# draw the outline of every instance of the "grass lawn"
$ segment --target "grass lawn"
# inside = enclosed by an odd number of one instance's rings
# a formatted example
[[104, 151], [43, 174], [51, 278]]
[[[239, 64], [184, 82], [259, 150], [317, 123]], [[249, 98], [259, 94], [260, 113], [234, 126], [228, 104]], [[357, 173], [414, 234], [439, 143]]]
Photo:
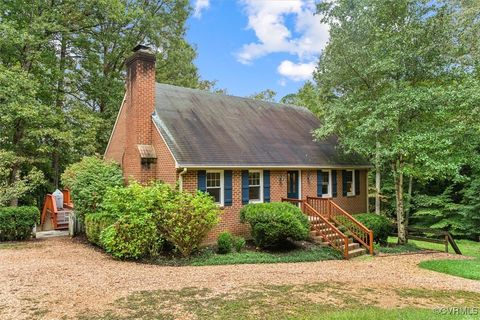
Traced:
[[[474, 257], [474, 260], [434, 260], [424, 261], [419, 264], [420, 267], [431, 270], [465, 278], [476, 280], [480, 280], [480, 243], [478, 242], [467, 240], [455, 240], [463, 255]], [[401, 246], [404, 248], [411, 248], [411, 251], [426, 249], [442, 251], [445, 249], [444, 245], [440, 244], [425, 242], [414, 240], [409, 240], [408, 246]], [[389, 237], [388, 242], [391, 243], [396, 243], [397, 239], [396, 237]], [[449, 252], [454, 252], [450, 246]]]
[[218, 254], [212, 249], [208, 248], [203, 250], [196, 255], [188, 259], [174, 258], [167, 258], [163, 257], [155, 261], [154, 264], [167, 265], [186, 265], [197, 266], [218, 265], [241, 264], [277, 263], [306, 262], [327, 260], [342, 259], [342, 255], [336, 251], [328, 247], [313, 246], [306, 248], [294, 248], [290, 250], [265, 252], [265, 251], [245, 250], [241, 252], [234, 252], [226, 254]]
[[[84, 320], [103, 319], [173, 319], [177, 318], [202, 319], [391, 319], [469, 319], [469, 316], [439, 314], [437, 307], [447, 307], [472, 308], [477, 307], [480, 300], [480, 294], [462, 291], [435, 291], [423, 289], [392, 289], [362, 288], [352, 288], [342, 283], [315, 283], [299, 285], [262, 285], [254, 287], [240, 287], [237, 293], [215, 293], [207, 289], [187, 288], [180, 290], [163, 290], [138, 292], [116, 301], [108, 311], [100, 314], [84, 314], [79, 318]], [[392, 299], [381, 302], [385, 297]]]

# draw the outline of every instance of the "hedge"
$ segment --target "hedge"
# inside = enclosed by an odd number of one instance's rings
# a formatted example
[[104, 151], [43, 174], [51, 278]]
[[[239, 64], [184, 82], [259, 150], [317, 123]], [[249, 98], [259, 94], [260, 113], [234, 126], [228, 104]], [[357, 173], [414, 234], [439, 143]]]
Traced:
[[374, 241], [376, 243], [382, 244], [386, 244], [388, 237], [390, 234], [391, 227], [391, 223], [385, 216], [372, 213], [365, 213], [361, 214], [357, 214], [353, 216], [366, 227], [373, 231]]
[[35, 224], [39, 222], [40, 214], [38, 208], [31, 206], [23, 206], [21, 207], [0, 207], [0, 241], [6, 241], [25, 240], [30, 238]]
[[272, 203], [250, 204], [242, 208], [240, 212], [240, 218], [243, 223], [249, 223], [251, 227], [251, 234], [257, 246], [264, 247], [281, 245], [286, 239], [295, 240], [303, 240], [307, 239], [309, 230], [309, 223], [307, 218], [299, 208], [289, 203], [278, 203]]
[[95, 244], [103, 248], [103, 246], [100, 240], [100, 236], [102, 231], [108, 227], [113, 224], [119, 219], [119, 215], [112, 214], [108, 212], [99, 212], [101, 213], [87, 214], [85, 218], [85, 230], [87, 238], [90, 242]]

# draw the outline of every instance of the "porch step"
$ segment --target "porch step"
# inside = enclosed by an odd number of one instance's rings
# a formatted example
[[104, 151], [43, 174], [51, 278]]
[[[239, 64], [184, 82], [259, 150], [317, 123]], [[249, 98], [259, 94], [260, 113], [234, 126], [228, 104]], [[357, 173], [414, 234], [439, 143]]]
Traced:
[[368, 251], [364, 248], [356, 248], [358, 249], [349, 250], [348, 254], [349, 258], [357, 257], [358, 256], [365, 255], [367, 252]]
[[56, 230], [67, 230], [69, 228], [69, 224], [67, 223], [59, 223], [55, 229]]

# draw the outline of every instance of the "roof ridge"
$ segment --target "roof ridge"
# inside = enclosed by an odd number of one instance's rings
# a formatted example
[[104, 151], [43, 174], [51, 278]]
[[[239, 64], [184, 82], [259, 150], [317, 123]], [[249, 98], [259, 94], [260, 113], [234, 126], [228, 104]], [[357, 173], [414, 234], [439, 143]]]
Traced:
[[235, 99], [251, 101], [256, 103], [260, 103], [268, 105], [273, 108], [286, 107], [294, 109], [300, 111], [302, 111], [313, 114], [309, 109], [303, 106], [297, 106], [297, 105], [281, 103], [277, 102], [273, 102], [245, 97], [238, 96], [227, 94], [219, 94], [215, 93], [205, 90], [195, 88], [183, 87], [170, 84], [155, 82], [156, 86], [165, 87], [169, 87], [182, 90], [186, 90], [195, 92], [200, 94], [218, 97], [236, 98]]

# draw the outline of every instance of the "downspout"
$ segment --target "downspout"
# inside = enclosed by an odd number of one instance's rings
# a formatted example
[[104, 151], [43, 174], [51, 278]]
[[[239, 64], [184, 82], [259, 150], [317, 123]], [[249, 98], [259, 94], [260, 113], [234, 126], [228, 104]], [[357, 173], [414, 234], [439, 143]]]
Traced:
[[182, 191], [183, 189], [183, 175], [186, 174], [188, 169], [187, 168], [183, 168], [183, 169], [179, 174], [179, 190]]

